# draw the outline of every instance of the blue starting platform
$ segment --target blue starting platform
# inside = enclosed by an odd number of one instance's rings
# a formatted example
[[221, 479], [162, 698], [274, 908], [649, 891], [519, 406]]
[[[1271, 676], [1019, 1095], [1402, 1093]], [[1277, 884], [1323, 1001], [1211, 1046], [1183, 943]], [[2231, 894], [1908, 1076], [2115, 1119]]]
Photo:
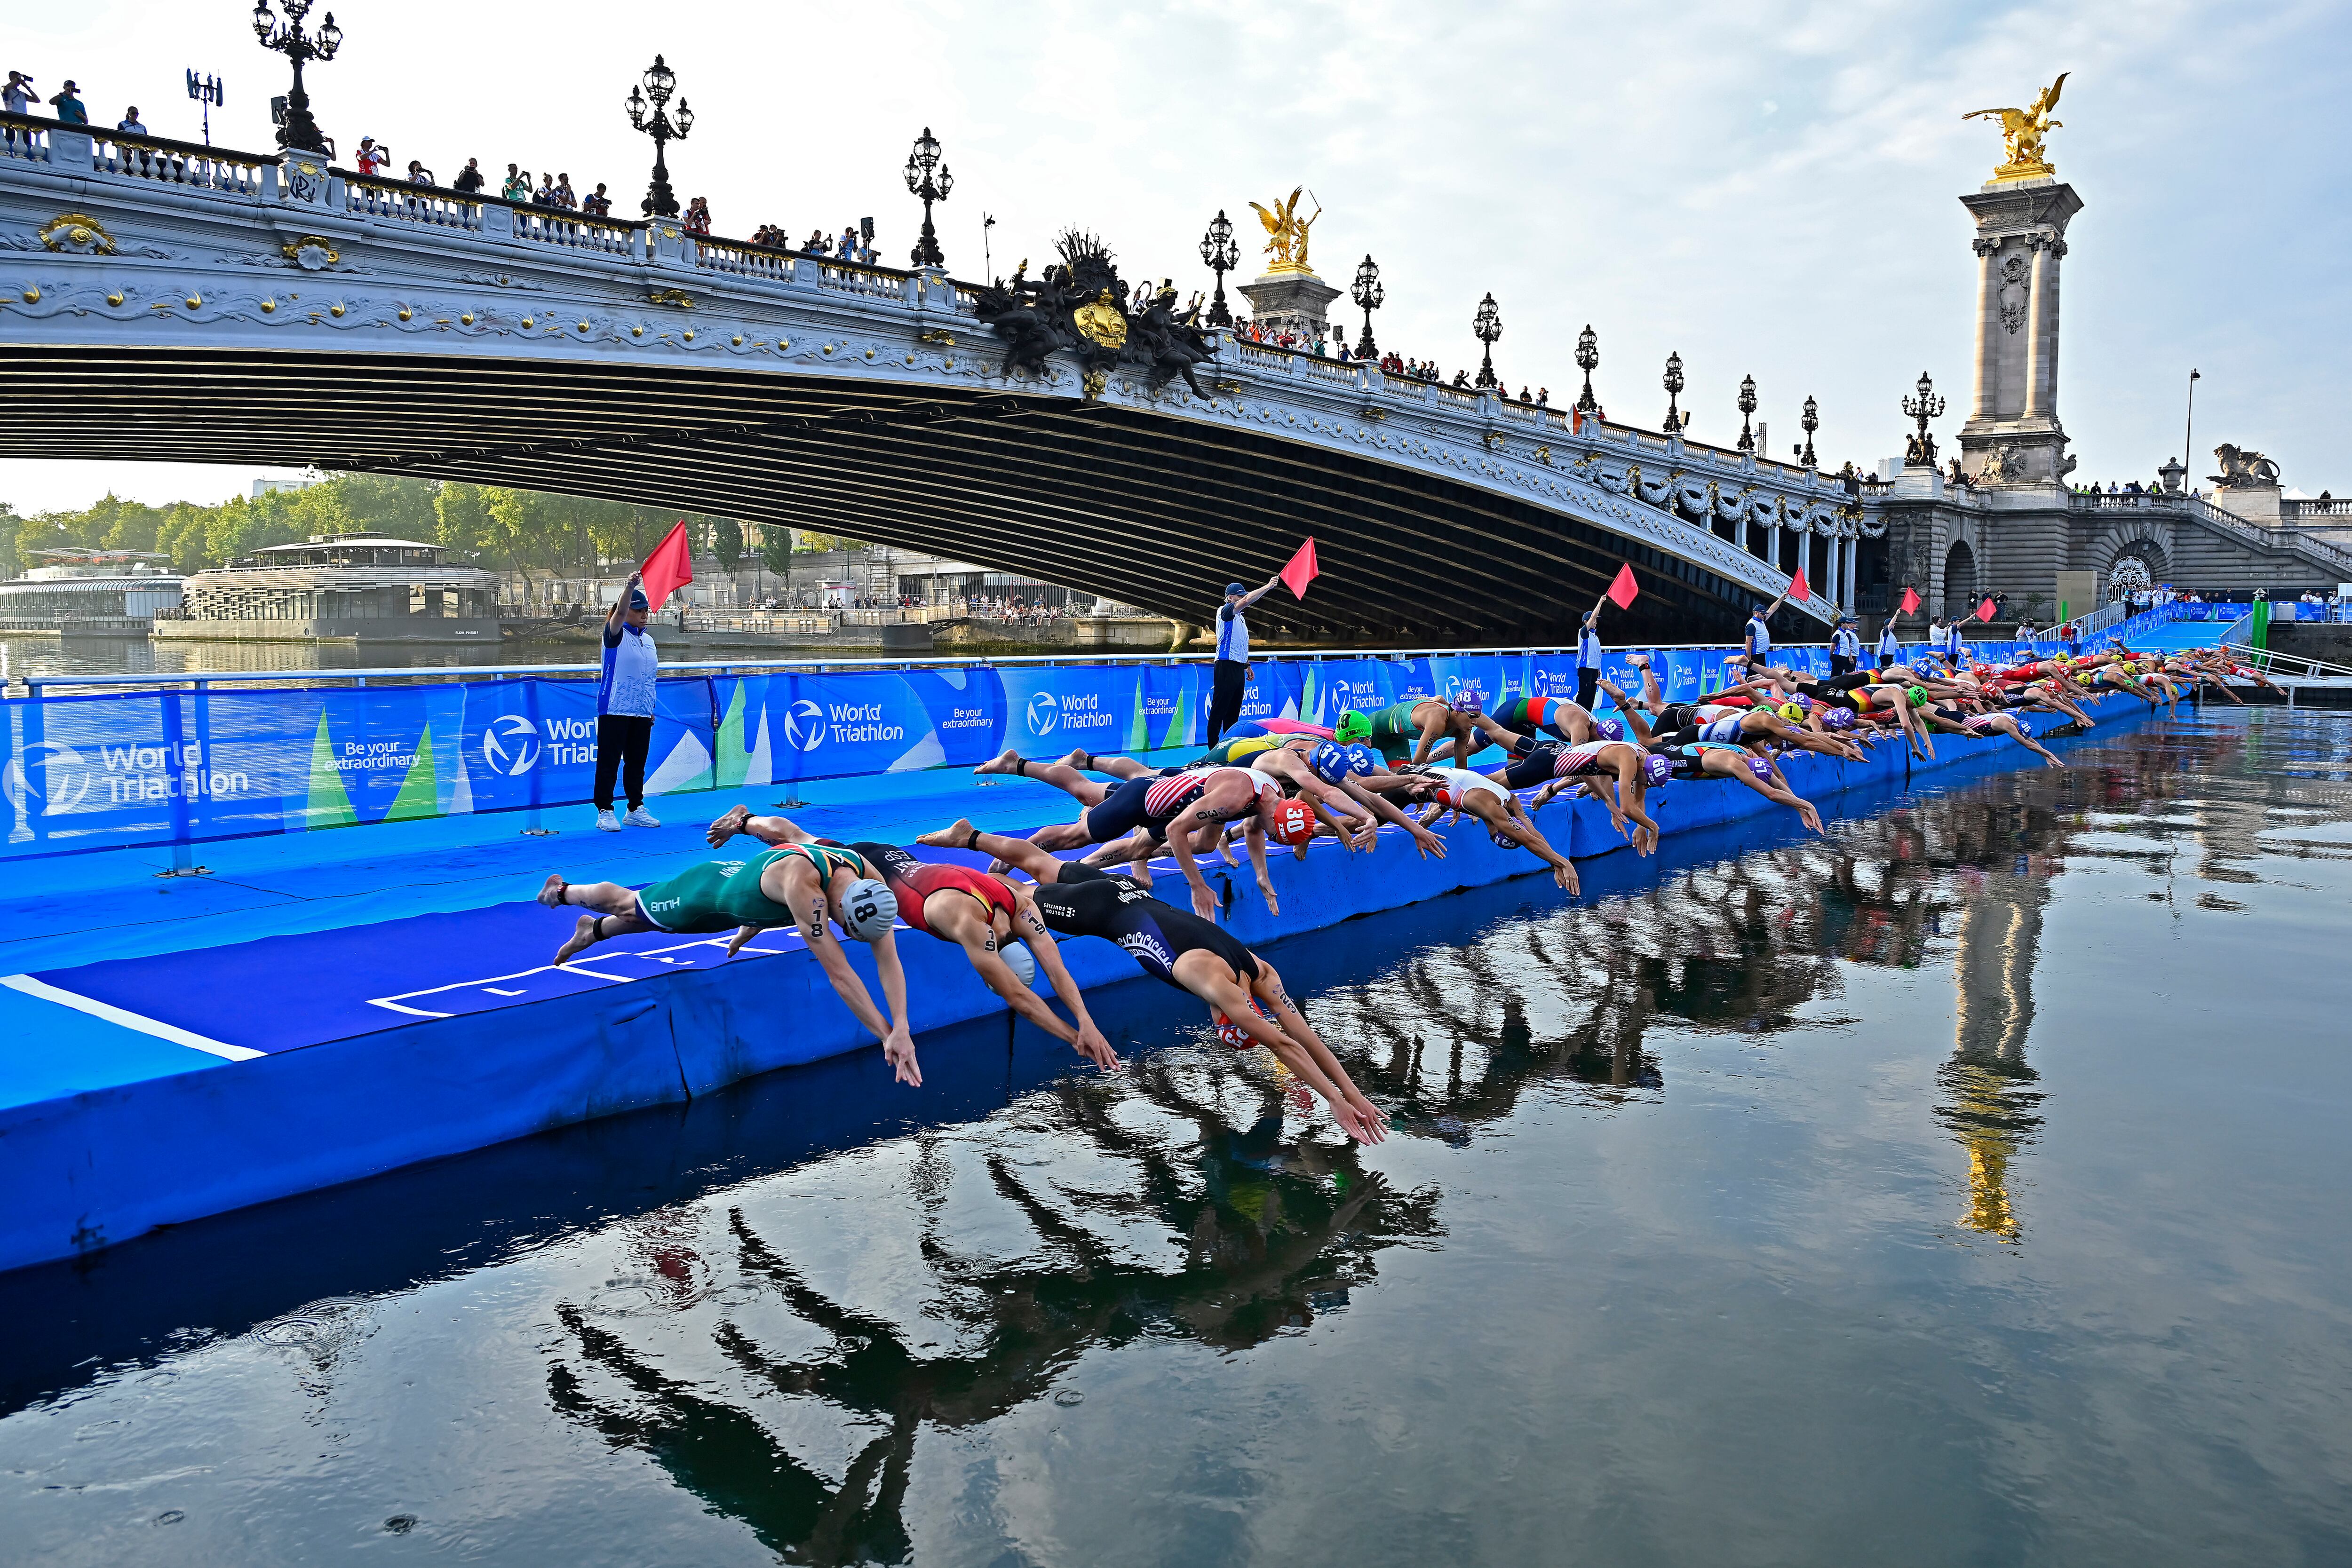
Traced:
[[[511, 814], [428, 818], [201, 844], [204, 875], [173, 876], [169, 848], [131, 848], [12, 863], [0, 946], [0, 1269], [70, 1257], [168, 1226], [618, 1112], [688, 1099], [750, 1075], [872, 1047], [791, 931], [768, 932], [730, 960], [723, 939], [647, 935], [604, 943], [566, 966], [551, 958], [575, 917], [532, 901], [545, 874], [644, 886], [709, 855], [703, 824], [739, 801], [830, 837], [904, 842], [960, 818], [1019, 834], [1076, 814], [1067, 796], [1032, 780], [933, 770], [807, 782], [789, 807], [778, 784], [661, 798], [664, 827], [603, 834], [585, 806], [550, 815], [555, 836], [524, 836]], [[1247, 872], [1209, 871], [1230, 929], [1254, 946], [1456, 890], [1540, 873], [1538, 862], [1465, 822], [1448, 831], [1446, 857], [1423, 859], [1391, 828], [1369, 861], [1327, 841], [1273, 860], [1279, 910], [1268, 908]], [[926, 1031], [1004, 1010], [954, 948], [911, 936], [900, 941], [919, 1051]], [[1651, 794], [1652, 812], [1670, 835], [1781, 809], [1736, 783], [1675, 783]], [[1859, 765], [1804, 755], [1785, 763], [1794, 787], [1813, 800], [1902, 781], [1918, 768], [1888, 742]], [[1538, 825], [1576, 860], [1625, 851], [1602, 808], [1584, 800], [1547, 809]], [[1087, 988], [1136, 978], [1134, 962], [1110, 943], [1076, 938], [1063, 944], [1073, 976]], [[1941, 737], [1934, 768], [2039, 764], [2011, 741]], [[2114, 696], [2090, 706], [2101, 725], [2145, 716], [2141, 700]]]

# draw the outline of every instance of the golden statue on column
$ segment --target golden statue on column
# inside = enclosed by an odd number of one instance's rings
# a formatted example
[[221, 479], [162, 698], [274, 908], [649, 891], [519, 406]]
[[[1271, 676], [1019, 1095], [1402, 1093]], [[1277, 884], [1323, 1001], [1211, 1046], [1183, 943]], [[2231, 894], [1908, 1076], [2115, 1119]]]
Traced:
[[1998, 118], [2001, 123], [2008, 160], [1994, 171], [1993, 178], [1996, 182], [2055, 176], [2055, 170], [2044, 155], [2043, 139], [2047, 131], [2063, 125], [2051, 117], [2069, 72], [2061, 74], [2025, 110], [2013, 108], [1989, 109], [1966, 114], [1962, 119]]
[[1252, 201], [1251, 205], [1257, 212], [1270, 237], [1265, 248], [1274, 259], [1268, 268], [1269, 274], [1290, 273], [1312, 274], [1308, 260], [1309, 229], [1320, 214], [1319, 201], [1316, 211], [1302, 220], [1295, 212], [1304, 186], [1296, 188], [1286, 201], [1278, 201], [1272, 211]]

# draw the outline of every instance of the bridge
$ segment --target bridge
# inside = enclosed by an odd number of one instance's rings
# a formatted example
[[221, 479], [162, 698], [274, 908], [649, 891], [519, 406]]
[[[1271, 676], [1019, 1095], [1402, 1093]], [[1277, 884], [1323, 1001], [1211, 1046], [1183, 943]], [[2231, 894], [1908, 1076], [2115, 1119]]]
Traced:
[[1213, 333], [1199, 391], [1123, 366], [1093, 385], [1068, 352], [1008, 376], [1004, 345], [979, 318], [982, 290], [934, 267], [902, 272], [682, 232], [677, 221], [624, 222], [362, 177], [303, 152], [258, 155], [0, 115], [0, 356], [10, 397], [0, 455], [128, 461], [205, 459], [413, 475], [709, 511], [933, 550], [1198, 621], [1230, 577], [1264, 580], [1311, 533], [1328, 581], [1302, 604], [1276, 595], [1256, 612], [1291, 634], [1533, 643], [1562, 640], [1626, 561], [1643, 596], [1609, 628], [1612, 642], [1724, 637], [1801, 565], [1821, 597], [1790, 611], [1806, 624], [1854, 600], [1861, 554], [1885, 525], [1818, 471]]

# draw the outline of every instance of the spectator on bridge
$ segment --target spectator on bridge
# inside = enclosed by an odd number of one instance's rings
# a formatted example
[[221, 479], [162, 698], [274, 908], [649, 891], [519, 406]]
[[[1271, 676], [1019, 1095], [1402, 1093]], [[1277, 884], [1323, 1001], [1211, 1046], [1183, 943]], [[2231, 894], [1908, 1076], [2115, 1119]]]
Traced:
[[77, 83], [68, 78], [64, 84], [61, 91], [47, 101], [56, 110], [56, 119], [63, 124], [88, 125], [88, 119], [86, 108], [77, 95]]
[[411, 184], [430, 186], [437, 184], [437, 176], [421, 163], [421, 160], [413, 159], [408, 162], [406, 172], [408, 181]]
[[[21, 72], [11, 69], [5, 89], [0, 89], [0, 109], [10, 114], [27, 115], [35, 101], [32, 92], [33, 79]], [[12, 140], [16, 133], [12, 131], [10, 134]]]
[[530, 198], [530, 175], [529, 171], [520, 171], [516, 162], [509, 162], [500, 193], [501, 197], [509, 202], [528, 203]]
[[470, 194], [479, 193], [484, 187], [485, 178], [478, 167], [478, 159], [468, 158], [465, 167], [456, 180], [452, 188], [460, 192]]
[[131, 134], [142, 136], [150, 134], [146, 127], [140, 121], [138, 107], [134, 105], [127, 108], [123, 119], [118, 122], [118, 131]]
[[1204, 744], [1214, 745], [1220, 733], [1238, 719], [1245, 684], [1253, 675], [1248, 661], [1249, 633], [1244, 612], [1281, 581], [1279, 572], [1254, 591], [1236, 581], [1228, 584], [1224, 601], [1216, 613], [1216, 654], [1213, 668], [1213, 691]]
[[682, 225], [685, 232], [700, 235], [708, 235], [711, 231], [712, 218], [705, 197], [696, 196], [690, 200]]
[[1548, 387], [1538, 386], [1535, 401], [1536, 406], [1540, 409], [1549, 407], [1549, 395]]
[[359, 172], [364, 176], [374, 177], [390, 160], [388, 148], [377, 145], [373, 137], [362, 137], [354, 156]]
[[836, 244], [836, 258], [842, 260], [853, 260], [857, 247], [857, 232], [854, 225], [845, 225]]
[[[603, 633], [603, 670], [597, 700], [597, 736], [593, 792], [598, 830], [619, 832], [623, 825], [656, 828], [660, 822], [643, 809], [644, 778], [656, 705], [658, 663], [655, 640], [644, 630], [651, 606], [641, 587], [643, 574], [633, 571], [608, 614]], [[616, 821], [613, 810], [616, 769], [630, 808], [625, 817]]]
[[551, 176], [543, 173], [538, 185], [530, 197], [532, 204], [543, 207], [554, 206], [552, 181]]
[[568, 209], [577, 209], [578, 199], [570, 183], [568, 172], [559, 172], [551, 194], [554, 204]]
[[604, 183], [598, 183], [593, 193], [583, 200], [583, 209], [590, 216], [601, 218], [609, 217], [613, 204]]

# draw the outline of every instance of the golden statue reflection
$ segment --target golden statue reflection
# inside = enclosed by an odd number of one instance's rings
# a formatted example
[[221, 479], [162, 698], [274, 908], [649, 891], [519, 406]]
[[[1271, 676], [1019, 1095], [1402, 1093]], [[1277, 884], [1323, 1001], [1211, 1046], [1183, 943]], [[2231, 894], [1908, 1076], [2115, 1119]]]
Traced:
[[[1938, 1085], [1950, 1098], [1937, 1111], [1969, 1155], [1969, 1207], [1957, 1220], [1961, 1226], [2012, 1243], [2021, 1239], [2021, 1227], [2010, 1195], [2008, 1175], [2011, 1160], [2040, 1125], [2038, 1076], [2025, 1061], [2025, 1045], [2034, 1016], [2033, 973], [2048, 888], [2044, 878], [1993, 870], [1982, 873], [1961, 914], [1955, 955], [1956, 1033], [1954, 1055], [1937, 1072]], [[1990, 811], [1990, 825], [2000, 821], [1999, 811]]]
[[1305, 187], [1295, 187], [1286, 201], [1279, 201], [1272, 211], [1252, 201], [1251, 205], [1257, 212], [1270, 237], [1265, 248], [1274, 259], [1268, 268], [1270, 273], [1311, 273], [1308, 258], [1309, 228], [1320, 214], [1319, 200], [1316, 211], [1301, 220], [1295, 211]]
[[1967, 113], [1962, 119], [1998, 118], [2001, 123], [2008, 160], [1994, 171], [1993, 179], [2000, 181], [2054, 176], [2055, 169], [2044, 157], [2043, 141], [2047, 131], [2062, 127], [2063, 123], [2050, 117], [2069, 73], [2063, 73], [2025, 110], [2013, 108], [1990, 109]]

